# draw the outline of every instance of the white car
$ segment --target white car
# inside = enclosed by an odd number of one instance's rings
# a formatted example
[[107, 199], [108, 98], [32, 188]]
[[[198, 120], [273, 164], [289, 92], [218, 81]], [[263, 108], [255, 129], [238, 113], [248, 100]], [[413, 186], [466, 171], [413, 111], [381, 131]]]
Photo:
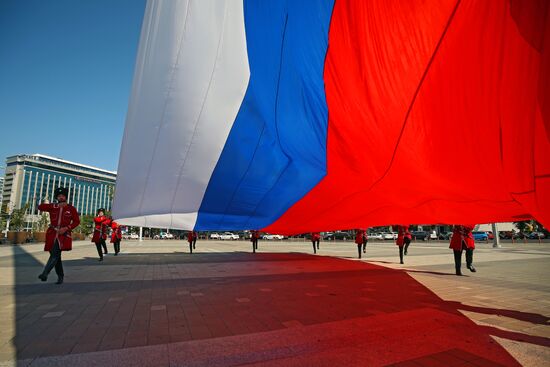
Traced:
[[431, 232], [430, 235], [430, 239], [433, 240], [437, 240], [438, 238], [438, 237], [435, 230]]
[[139, 239], [139, 235], [137, 234], [132, 233], [132, 234], [129, 235], [129, 239], [137, 240]]
[[384, 240], [392, 240], [397, 239], [398, 235], [397, 233], [393, 232], [386, 232], [381, 234]]
[[217, 233], [211, 233], [209, 237], [211, 239], [220, 239], [220, 235]]
[[237, 240], [239, 239], [239, 235], [231, 233], [232, 232], [226, 232], [220, 235], [219, 234], [219, 239], [222, 240]]
[[368, 239], [371, 240], [369, 239], [376, 240], [382, 240], [384, 239], [381, 233], [371, 233], [373, 234], [368, 234]]
[[262, 236], [262, 239], [267, 240], [283, 240], [284, 238], [284, 236], [275, 234], [266, 234]]
[[160, 238], [165, 239], [174, 239], [174, 235], [170, 233], [166, 233], [160, 236], [162, 237]]

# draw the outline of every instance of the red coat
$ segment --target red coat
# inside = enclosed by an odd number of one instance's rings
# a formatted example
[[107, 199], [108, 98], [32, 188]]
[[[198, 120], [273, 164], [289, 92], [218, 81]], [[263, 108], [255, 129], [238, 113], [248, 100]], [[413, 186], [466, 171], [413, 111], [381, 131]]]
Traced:
[[251, 233], [251, 240], [255, 240], [259, 239], [259, 231], [257, 230], [252, 230]]
[[[50, 219], [50, 225], [46, 233], [46, 239], [44, 251], [50, 251], [53, 247], [56, 238], [58, 240], [61, 251], [68, 251], [72, 250], [72, 242], [71, 231], [79, 225], [80, 221], [77, 211], [73, 206], [69, 204], [62, 206], [58, 204], [39, 204], [38, 210], [49, 213]], [[61, 235], [55, 230], [63, 227], [67, 227], [68, 231]]]
[[99, 242], [101, 238], [102, 239], [106, 240], [107, 238], [107, 227], [110, 225], [111, 221], [108, 217], [104, 216], [96, 216], [94, 219], [94, 229], [93, 236], [91, 241], [95, 243]]
[[188, 231], [187, 236], [188, 243], [189, 242], [193, 242], [193, 240], [197, 239], [197, 232], [193, 231]]
[[363, 238], [366, 232], [365, 230], [361, 229], [357, 229], [356, 232], [355, 243], [358, 244], [363, 244]]
[[119, 241], [121, 241], [122, 237], [121, 227], [115, 221], [111, 221], [110, 225], [112, 230], [110, 243], [111, 242], [112, 243]]
[[472, 232], [475, 226], [473, 225], [455, 225], [453, 229], [453, 235], [452, 235], [449, 248], [454, 249], [452, 250], [458, 251], [462, 250], [462, 242], [464, 241], [468, 249], [475, 249], [475, 244]]
[[400, 247], [404, 246], [405, 241], [404, 240], [405, 238], [412, 239], [412, 235], [409, 230], [409, 226], [407, 225], [400, 225], [396, 227], [398, 231], [398, 236], [396, 241], [396, 245]]
[[311, 235], [311, 240], [314, 241], [319, 241], [320, 239], [320, 233], [318, 232], [312, 232]]

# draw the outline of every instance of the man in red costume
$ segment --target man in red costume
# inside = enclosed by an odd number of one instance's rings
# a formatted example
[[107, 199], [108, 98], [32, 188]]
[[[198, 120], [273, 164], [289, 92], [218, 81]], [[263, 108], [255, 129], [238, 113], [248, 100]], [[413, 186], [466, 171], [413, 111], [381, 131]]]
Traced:
[[397, 226], [392, 227], [398, 231], [398, 236], [396, 240], [396, 244], [399, 248], [400, 264], [404, 264], [403, 257], [404, 254], [407, 255], [407, 250], [412, 238], [412, 236], [409, 230], [409, 225], [401, 225]]
[[190, 253], [192, 253], [196, 246], [196, 243], [198, 235], [197, 232], [193, 231], [188, 231], [187, 234], [187, 239], [189, 243]]
[[253, 249], [253, 253], [255, 253], [258, 248], [259, 231], [257, 230], [251, 230], [251, 240]]
[[117, 225], [119, 224], [114, 221], [111, 221], [110, 225], [112, 230], [110, 243], [113, 243], [114, 247], [114, 255], [117, 256], [120, 251], [120, 245], [122, 237], [121, 226]]
[[[105, 209], [101, 208], [97, 210], [96, 216], [94, 219], [94, 230], [92, 240], [93, 243], [95, 243], [99, 257], [99, 261], [103, 261], [103, 254], [107, 254], [107, 248], [106, 244], [107, 234], [107, 228], [110, 224], [110, 219], [104, 215]], [[103, 252], [101, 251], [103, 247]]]
[[357, 243], [358, 255], [359, 260], [361, 257], [361, 251], [364, 241], [364, 237], [366, 233], [367, 232], [363, 229], [357, 229], [356, 232], [355, 241], [356, 245]]
[[453, 249], [454, 255], [456, 275], [460, 276], [462, 275], [461, 268], [461, 264], [462, 252], [466, 250], [466, 260], [467, 268], [472, 272], [477, 272], [473, 265], [473, 252], [475, 248], [475, 244], [472, 232], [475, 226], [476, 225], [455, 225], [453, 229], [453, 235], [452, 235], [449, 248]]
[[41, 203], [38, 207], [39, 211], [48, 212], [50, 217], [50, 224], [47, 230], [44, 251], [49, 251], [50, 256], [42, 273], [38, 276], [40, 280], [46, 281], [49, 273], [54, 267], [58, 278], [56, 284], [62, 284], [64, 279], [64, 274], [61, 256], [62, 251], [70, 251], [72, 248], [72, 242], [71, 231], [79, 225], [80, 221], [77, 211], [74, 207], [66, 202], [68, 195], [68, 188], [56, 188], [54, 193], [57, 203], [52, 204], [46, 203]]
[[319, 232], [312, 232], [311, 235], [311, 239], [313, 247], [314, 253], [315, 255], [317, 250], [319, 249], [320, 237], [321, 237]]

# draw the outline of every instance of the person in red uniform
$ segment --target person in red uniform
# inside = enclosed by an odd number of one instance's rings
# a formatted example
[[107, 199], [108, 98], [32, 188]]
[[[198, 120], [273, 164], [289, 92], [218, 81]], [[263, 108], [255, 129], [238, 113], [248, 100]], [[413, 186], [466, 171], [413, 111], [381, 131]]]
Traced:
[[361, 258], [361, 251], [363, 244], [364, 240], [365, 230], [363, 229], [357, 229], [356, 231], [355, 242], [357, 245], [358, 253], [358, 257]]
[[366, 249], [368, 241], [368, 239], [367, 230], [364, 230], [363, 235], [363, 242], [362, 246], [363, 250], [363, 253], [366, 253]]
[[412, 238], [412, 236], [409, 230], [409, 225], [399, 225], [392, 228], [398, 231], [398, 236], [396, 240], [396, 244], [399, 248], [400, 264], [404, 264], [403, 255], [407, 253], [407, 250]]
[[[96, 211], [96, 216], [94, 219], [94, 230], [92, 240], [93, 243], [95, 243], [99, 257], [99, 261], [103, 261], [103, 255], [108, 253], [106, 244], [107, 234], [107, 228], [110, 224], [110, 219], [104, 215], [105, 209], [101, 208]], [[103, 252], [101, 251], [103, 247]]]
[[113, 243], [114, 249], [114, 255], [117, 256], [120, 251], [120, 245], [122, 237], [121, 226], [116, 222], [111, 220], [110, 224], [111, 230], [112, 228], [111, 238], [110, 242]]
[[253, 252], [254, 254], [258, 248], [259, 232], [258, 230], [252, 230], [250, 231], [251, 235], [251, 240], [252, 244]]
[[196, 243], [198, 235], [197, 232], [193, 231], [188, 231], [187, 234], [187, 239], [189, 243], [190, 253], [192, 253], [196, 246]]
[[461, 276], [462, 274], [461, 270], [462, 252], [466, 251], [466, 260], [467, 268], [472, 272], [477, 272], [473, 265], [473, 252], [475, 248], [475, 243], [472, 232], [475, 226], [476, 225], [455, 225], [453, 228], [453, 235], [452, 235], [449, 248], [453, 249], [454, 255], [456, 275]]
[[314, 253], [315, 254], [317, 253], [315, 252], [319, 249], [320, 239], [321, 237], [319, 232], [312, 232], [311, 235], [311, 239], [313, 247]]
[[54, 196], [56, 197], [57, 203], [52, 204], [48, 203], [42, 203], [38, 206], [38, 210], [49, 213], [50, 219], [50, 224], [47, 230], [44, 251], [48, 251], [50, 255], [43, 271], [38, 277], [41, 281], [46, 281], [49, 274], [54, 267], [58, 278], [56, 284], [62, 284], [64, 279], [64, 274], [61, 256], [62, 251], [68, 251], [72, 250], [72, 242], [71, 231], [79, 225], [80, 221], [77, 211], [73, 206], [67, 203], [68, 189], [59, 187], [54, 192]]

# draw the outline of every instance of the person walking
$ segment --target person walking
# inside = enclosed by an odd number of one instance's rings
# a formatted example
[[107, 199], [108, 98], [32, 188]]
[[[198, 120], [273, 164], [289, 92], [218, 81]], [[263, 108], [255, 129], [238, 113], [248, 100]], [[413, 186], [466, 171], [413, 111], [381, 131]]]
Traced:
[[462, 251], [466, 251], [466, 264], [468, 269], [472, 272], [477, 272], [473, 264], [473, 252], [475, 248], [475, 243], [472, 232], [475, 226], [476, 225], [455, 225], [453, 228], [453, 235], [452, 235], [449, 248], [450, 248], [454, 251], [455, 270], [457, 277], [462, 275], [461, 269]]
[[364, 238], [365, 230], [361, 229], [357, 229], [356, 231], [355, 240], [356, 245], [357, 243], [358, 254], [358, 258], [361, 259], [361, 252], [364, 240]]
[[315, 255], [319, 247], [320, 241], [320, 237], [321, 237], [319, 232], [312, 232], [311, 235], [311, 239], [313, 247], [314, 253]]
[[114, 255], [117, 256], [120, 251], [120, 245], [122, 237], [121, 226], [116, 223], [116, 222], [111, 220], [111, 221], [110, 225], [112, 230], [110, 243], [113, 243], [114, 249]]
[[403, 234], [404, 240], [404, 244], [405, 244], [404, 249], [404, 253], [405, 257], [408, 253], [408, 250], [409, 246], [412, 241], [412, 234], [410, 231], [410, 226], [408, 225], [404, 225], [403, 228], [404, 236]]
[[96, 215], [94, 219], [94, 230], [92, 240], [93, 244], [94, 242], [99, 256], [99, 261], [103, 261], [103, 255], [108, 253], [106, 244], [107, 234], [107, 228], [110, 224], [109, 218], [104, 215], [105, 209], [101, 208], [97, 210]]
[[259, 232], [258, 230], [251, 230], [250, 232], [251, 236], [251, 239], [253, 252], [254, 254], [258, 248]]
[[193, 231], [188, 231], [187, 234], [187, 239], [189, 243], [190, 254], [191, 254], [196, 247], [196, 243], [198, 235], [197, 232]]
[[409, 226], [401, 225], [396, 225], [398, 226], [393, 226], [393, 231], [397, 230], [398, 234], [396, 241], [396, 245], [398, 246], [399, 250], [399, 252], [400, 264], [404, 264], [403, 258], [404, 254], [404, 248], [406, 243], [405, 238], [405, 233], [409, 231], [408, 230]]
[[71, 231], [80, 224], [80, 220], [77, 210], [71, 205], [67, 203], [68, 189], [60, 187], [55, 189], [54, 193], [57, 203], [52, 204], [43, 202], [38, 206], [38, 210], [49, 213], [50, 220], [50, 224], [47, 230], [44, 251], [48, 251], [50, 255], [42, 273], [38, 277], [40, 280], [45, 282], [53, 267], [58, 277], [56, 284], [62, 284], [64, 280], [64, 273], [61, 255], [63, 251], [68, 251], [72, 250], [72, 242]]
[[363, 253], [366, 253], [366, 249], [368, 242], [368, 237], [367, 230], [363, 230], [363, 243], [362, 245]]

